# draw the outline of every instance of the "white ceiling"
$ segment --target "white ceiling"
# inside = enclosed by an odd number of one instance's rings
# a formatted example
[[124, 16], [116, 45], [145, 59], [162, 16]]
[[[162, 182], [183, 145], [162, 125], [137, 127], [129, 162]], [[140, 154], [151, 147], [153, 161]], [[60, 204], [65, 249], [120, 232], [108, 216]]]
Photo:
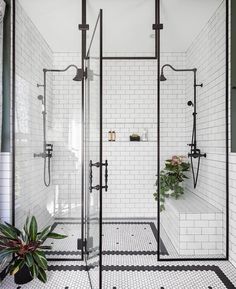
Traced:
[[[150, 53], [154, 52], [154, 43], [152, 25], [154, 22], [154, 0], [87, 0], [88, 14], [87, 21], [90, 25], [89, 38], [92, 34], [92, 30], [100, 8], [104, 9], [104, 50], [111, 53], [122, 52], [122, 53], [143, 52]], [[78, 29], [78, 26], [81, 22], [81, 0], [19, 0], [24, 9], [55, 53], [56, 52], [69, 52], [81, 51], [81, 42], [80, 44], [81, 33]], [[162, 51], [173, 52], [185, 52], [193, 40], [197, 36], [223, 0], [161, 0], [161, 22], [165, 25], [161, 35], [162, 45]]]
[[173, 51], [180, 52], [186, 51], [192, 42], [195, 38], [200, 32], [209, 20], [213, 14], [219, 6], [224, 0], [161, 0], [161, 21], [164, 25], [164, 29], [161, 35], [161, 39], [162, 51], [171, 52]]

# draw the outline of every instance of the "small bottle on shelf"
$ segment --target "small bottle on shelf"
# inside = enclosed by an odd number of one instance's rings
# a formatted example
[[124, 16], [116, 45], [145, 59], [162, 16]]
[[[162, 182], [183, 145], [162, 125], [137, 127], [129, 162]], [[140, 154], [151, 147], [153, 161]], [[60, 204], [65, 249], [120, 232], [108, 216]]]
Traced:
[[108, 141], [112, 141], [113, 139], [112, 135], [112, 131], [110, 130], [108, 133]]
[[114, 131], [112, 131], [112, 141], [116, 141], [116, 132]]

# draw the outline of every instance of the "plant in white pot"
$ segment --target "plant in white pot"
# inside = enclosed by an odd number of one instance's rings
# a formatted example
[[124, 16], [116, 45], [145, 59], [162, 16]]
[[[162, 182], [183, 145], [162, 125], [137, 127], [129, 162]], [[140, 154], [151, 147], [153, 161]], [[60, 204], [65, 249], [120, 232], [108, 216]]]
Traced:
[[59, 234], [53, 232], [51, 225], [38, 232], [38, 227], [36, 219], [33, 215], [31, 219], [28, 217], [26, 220], [23, 230], [20, 230], [11, 225], [7, 223], [3, 224], [0, 224], [0, 262], [2, 262], [5, 258], [10, 257], [14, 254], [11, 261], [6, 269], [6, 273], [8, 274], [14, 275], [16, 285], [17, 284], [24, 284], [29, 282], [35, 278], [37, 278], [46, 284], [47, 278], [46, 272], [47, 268], [47, 260], [44, 252], [42, 251], [45, 249], [51, 249], [51, 246], [43, 246], [43, 244], [48, 238], [57, 239], [62, 239], [67, 237], [67, 236]]
[[[183, 184], [184, 180], [188, 178], [186, 174], [190, 169], [190, 164], [186, 161], [186, 157], [182, 156], [173, 156], [172, 159], [169, 159], [165, 161], [165, 167], [164, 169], [160, 171], [160, 205], [160, 209], [161, 211], [165, 210], [165, 199], [171, 197], [177, 199], [182, 195], [184, 194], [184, 189]], [[158, 192], [154, 193], [155, 200], [158, 200]], [[158, 186], [158, 180], [155, 185]]]

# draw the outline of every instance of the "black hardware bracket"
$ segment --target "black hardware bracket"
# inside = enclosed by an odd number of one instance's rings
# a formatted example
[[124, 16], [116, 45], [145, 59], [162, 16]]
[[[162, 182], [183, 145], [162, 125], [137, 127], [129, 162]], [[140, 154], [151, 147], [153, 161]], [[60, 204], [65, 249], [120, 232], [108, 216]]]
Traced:
[[89, 30], [89, 24], [79, 24], [78, 26], [79, 30], [85, 31]]
[[161, 24], [153, 24], [152, 27], [153, 30], [162, 30], [163, 28], [163, 24], [159, 23]]
[[79, 239], [77, 239], [77, 249], [82, 251], [85, 246], [86, 248], [86, 242], [87, 244], [86, 239], [85, 240]]

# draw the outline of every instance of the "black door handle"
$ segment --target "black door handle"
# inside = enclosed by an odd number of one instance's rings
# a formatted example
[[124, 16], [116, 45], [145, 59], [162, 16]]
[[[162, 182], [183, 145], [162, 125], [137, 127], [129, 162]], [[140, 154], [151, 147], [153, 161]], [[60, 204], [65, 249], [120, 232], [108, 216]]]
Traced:
[[232, 86], [232, 89], [236, 89], [236, 86]]
[[[98, 190], [100, 190], [100, 186], [98, 185], [94, 186], [92, 185], [93, 179], [93, 167], [97, 167], [98, 168], [100, 167], [100, 163], [99, 162], [95, 163], [91, 162], [93, 161], [91, 159], [89, 165], [90, 170], [89, 175], [89, 190], [91, 194], [93, 189]], [[105, 186], [102, 186], [102, 188], [104, 188], [107, 193], [108, 187], [108, 162], [106, 159], [105, 163], [102, 163], [102, 166], [105, 166]]]
[[93, 179], [93, 168], [94, 166], [98, 168], [100, 167], [100, 163], [99, 162], [95, 163], [92, 162], [92, 160], [90, 160], [89, 167], [90, 172], [89, 173], [89, 191], [91, 194], [93, 189], [98, 190], [100, 189], [100, 186], [99, 185], [95, 186], [92, 185]]
[[108, 189], [108, 163], [107, 159], [103, 165], [104, 167], [105, 165], [105, 186], [103, 186], [103, 187], [107, 193]]

